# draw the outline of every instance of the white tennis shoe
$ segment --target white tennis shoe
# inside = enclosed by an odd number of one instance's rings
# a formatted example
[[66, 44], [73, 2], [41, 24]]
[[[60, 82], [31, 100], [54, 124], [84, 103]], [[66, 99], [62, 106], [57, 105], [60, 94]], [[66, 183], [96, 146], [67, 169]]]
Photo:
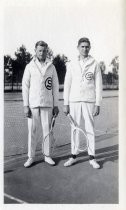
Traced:
[[89, 160], [90, 165], [94, 166], [93, 167], [93, 168], [98, 169], [100, 168], [100, 166], [95, 159], [91, 159], [93, 160]]
[[34, 162], [34, 158], [28, 158], [28, 160], [24, 163], [24, 167], [26, 167], [26, 168], [31, 166], [33, 163]]
[[51, 159], [53, 158], [49, 157], [45, 156], [44, 160], [45, 158], [45, 162], [46, 162], [51, 165], [55, 165], [55, 162]]
[[65, 167], [68, 167], [72, 165], [76, 162], [77, 162], [77, 159], [73, 158], [68, 158], [70, 159], [66, 162], [64, 164]]

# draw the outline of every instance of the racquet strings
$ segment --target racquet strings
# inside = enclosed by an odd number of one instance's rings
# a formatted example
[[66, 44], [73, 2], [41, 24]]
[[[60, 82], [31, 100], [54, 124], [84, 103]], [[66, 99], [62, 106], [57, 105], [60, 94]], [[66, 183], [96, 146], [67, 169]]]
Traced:
[[71, 132], [72, 138], [74, 142], [74, 147], [75, 151], [82, 152], [86, 150], [87, 150], [88, 146], [88, 140], [86, 134], [77, 124], [73, 119], [71, 115], [69, 113], [68, 116], [71, 126], [72, 130]]
[[84, 131], [80, 130], [82, 129], [77, 128], [72, 131], [73, 133], [73, 139], [75, 147], [75, 151], [76, 150], [79, 152], [85, 152], [83, 151], [87, 150], [88, 146], [88, 142], [85, 135], [84, 136]]
[[[55, 144], [56, 139], [54, 137], [53, 130], [55, 123], [56, 116], [55, 114], [52, 118], [51, 124], [49, 132], [44, 139], [42, 143], [42, 149], [43, 155], [45, 155], [47, 157], [49, 157], [52, 153], [53, 155]], [[45, 142], [48, 140], [50, 144], [50, 154], [47, 154], [45, 151]]]

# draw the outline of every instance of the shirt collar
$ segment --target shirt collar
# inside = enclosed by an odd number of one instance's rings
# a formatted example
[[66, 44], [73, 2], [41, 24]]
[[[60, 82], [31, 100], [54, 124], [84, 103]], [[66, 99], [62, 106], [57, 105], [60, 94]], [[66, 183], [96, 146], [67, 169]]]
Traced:
[[[44, 63], [46, 65], [50, 65], [52, 63], [50, 59], [48, 58], [47, 57]], [[33, 58], [33, 61], [38, 63], [39, 62], [40, 63], [37, 57], [35, 55]]]
[[82, 58], [79, 54], [78, 59], [78, 61], [84, 61], [84, 62], [90, 59], [91, 57], [89, 54], [86, 58]]

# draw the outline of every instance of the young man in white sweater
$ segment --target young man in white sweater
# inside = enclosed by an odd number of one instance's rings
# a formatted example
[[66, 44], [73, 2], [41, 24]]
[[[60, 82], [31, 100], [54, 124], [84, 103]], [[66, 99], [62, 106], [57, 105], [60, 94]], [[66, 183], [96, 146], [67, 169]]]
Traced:
[[[58, 115], [59, 110], [58, 109], [58, 100], [59, 86], [58, 79], [55, 67], [54, 66], [50, 61], [48, 58], [48, 44], [43, 41], [38, 41], [35, 46], [35, 55], [31, 61], [26, 67], [24, 73], [22, 83], [22, 91], [24, 107], [24, 112], [26, 116], [27, 118], [28, 116], [28, 159], [24, 165], [26, 167], [28, 167], [32, 165], [32, 164], [35, 160], [36, 140], [36, 131], [38, 124], [41, 124], [43, 132], [43, 139], [49, 132], [52, 115]], [[55, 163], [50, 156], [50, 151], [51, 143], [49, 137], [48, 138], [44, 144], [44, 154], [49, 154], [43, 158], [46, 160], [44, 161], [52, 165], [56, 164]]]
[[[93, 57], [89, 55], [89, 52], [91, 47], [89, 39], [84, 37], [84, 38], [79, 39], [77, 49], [78, 47], [79, 54], [78, 59], [73, 62], [69, 62], [65, 78], [64, 87], [64, 113], [67, 115], [69, 112], [73, 118], [78, 125], [80, 125], [81, 117], [82, 116], [83, 116], [85, 125], [85, 129], [87, 136], [89, 140], [89, 149], [88, 147], [89, 162], [93, 167], [94, 168], [100, 168], [100, 166], [97, 162], [95, 158], [95, 145], [94, 122], [94, 116], [95, 116], [99, 115], [100, 111], [100, 106], [102, 98], [102, 80], [101, 71], [98, 64]], [[73, 139], [72, 130], [71, 131], [71, 158], [66, 162], [65, 162], [64, 166], [70, 166], [76, 162], [77, 161], [77, 157], [79, 145], [79, 139], [77, 135], [76, 138], [76, 147], [75, 147]]]

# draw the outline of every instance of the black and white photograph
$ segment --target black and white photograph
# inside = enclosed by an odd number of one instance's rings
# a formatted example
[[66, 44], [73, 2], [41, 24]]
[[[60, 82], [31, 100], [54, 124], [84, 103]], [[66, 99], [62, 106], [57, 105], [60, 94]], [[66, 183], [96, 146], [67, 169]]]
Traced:
[[121, 52], [123, 32], [123, 1], [117, 0], [24, 0], [20, 1], [14, 0], [5, 0], [3, 4], [3, 98], [3, 202], [3, 207], [13, 208], [13, 206], [24, 208], [21, 204], [25, 204], [26, 210], [29, 203], [37, 205], [31, 205], [31, 208], [38, 208], [37, 204], [41, 204], [41, 209], [61, 209], [75, 209], [102, 208], [119, 209], [120, 199], [120, 161], [120, 153], [119, 128], [119, 107]]

